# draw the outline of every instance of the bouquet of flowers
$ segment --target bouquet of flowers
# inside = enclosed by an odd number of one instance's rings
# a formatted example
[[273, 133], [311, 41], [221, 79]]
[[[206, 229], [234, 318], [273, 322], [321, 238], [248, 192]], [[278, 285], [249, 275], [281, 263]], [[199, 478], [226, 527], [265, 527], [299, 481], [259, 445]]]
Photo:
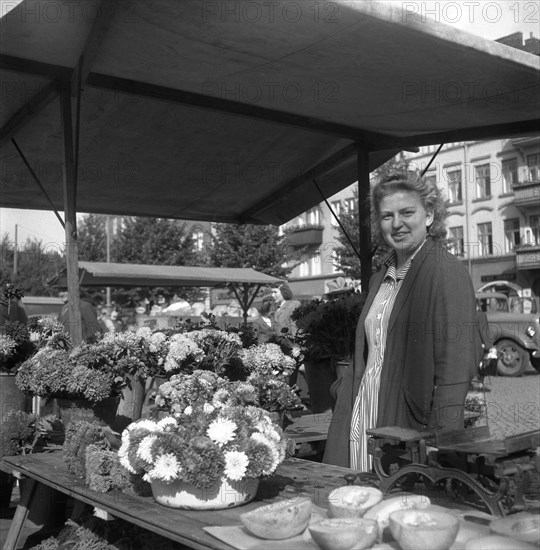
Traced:
[[190, 338], [202, 349], [204, 356], [201, 362], [200, 368], [207, 370], [211, 370], [216, 373], [223, 374], [233, 361], [237, 358], [242, 347], [242, 341], [239, 335], [233, 332], [211, 328], [203, 328], [200, 330], [189, 332], [185, 335]]
[[86, 398], [94, 402], [98, 402], [116, 393], [120, 384], [115, 373], [110, 369], [106, 368], [108, 364], [104, 359], [100, 349], [91, 349], [90, 343], [74, 349], [71, 353], [63, 349], [56, 349], [48, 346], [41, 349], [32, 357], [23, 363], [19, 369], [16, 378], [16, 384], [25, 394], [35, 396], [48, 396], [68, 398]]
[[157, 408], [174, 416], [189, 414], [194, 410], [203, 407], [220, 407], [255, 406], [270, 412], [279, 412], [300, 407], [301, 401], [294, 388], [290, 387], [285, 381], [263, 374], [254, 373], [248, 377], [246, 381], [231, 381], [210, 371], [198, 370], [190, 374], [183, 374], [173, 375], [169, 381], [161, 385], [155, 398]]
[[171, 336], [169, 342], [168, 352], [165, 358], [164, 365], [165, 372], [192, 372], [204, 358], [204, 353], [194, 340], [185, 334], [178, 333]]
[[240, 356], [245, 368], [251, 373], [276, 377], [283, 379], [287, 379], [294, 371], [296, 367], [296, 362], [294, 358], [284, 353], [279, 345], [275, 343], [263, 343], [241, 351]]
[[174, 417], [170, 416], [157, 421], [147, 419], [130, 424], [122, 435], [122, 444], [118, 452], [120, 463], [131, 473], [143, 474], [146, 481], [158, 480], [169, 482], [180, 480], [200, 488], [209, 488], [224, 477], [233, 481], [270, 475], [284, 459], [286, 442], [281, 429], [274, 424], [266, 412], [256, 407], [231, 407], [205, 403], [197, 406], [187, 413]]
[[167, 338], [163, 332], [153, 332], [147, 327], [142, 327], [135, 332], [129, 331], [114, 333], [106, 333], [101, 341], [97, 345], [110, 349], [110, 363], [119, 374], [128, 375], [142, 379], [156, 375], [163, 365], [169, 349]]

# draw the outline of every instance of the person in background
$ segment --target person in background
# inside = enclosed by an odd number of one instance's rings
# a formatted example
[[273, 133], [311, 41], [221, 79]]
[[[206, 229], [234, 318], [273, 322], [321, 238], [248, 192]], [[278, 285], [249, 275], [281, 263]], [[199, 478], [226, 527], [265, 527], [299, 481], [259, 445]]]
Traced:
[[373, 466], [368, 452], [366, 430], [380, 427], [393, 426], [417, 430], [436, 429], [464, 429], [464, 404], [470, 381], [477, 371], [482, 351], [477, 319], [475, 295], [469, 274], [463, 263], [444, 248], [446, 206], [444, 199], [436, 185], [416, 175], [393, 174], [373, 185], [371, 200], [379, 237], [391, 250], [379, 271], [372, 276], [368, 295], [357, 326], [353, 367], [346, 370], [337, 389], [337, 400], [328, 434], [324, 462], [369, 472]]
[[[102, 331], [102, 329], [94, 306], [88, 301], [81, 298], [80, 301], [80, 309], [82, 328], [82, 341], [90, 341], [97, 333]], [[64, 301], [64, 305], [58, 319], [64, 326], [65, 331], [71, 335], [68, 306], [68, 291], [63, 291], [59, 293], [59, 297]]]
[[109, 315], [107, 308], [103, 308], [100, 317], [99, 321], [103, 326], [105, 332], [109, 332], [114, 333], [118, 331], [117, 323], [118, 317], [118, 313], [114, 308]]
[[271, 316], [272, 312], [272, 302], [268, 300], [262, 302], [261, 306], [258, 309], [259, 316], [254, 318], [249, 322], [256, 332], [258, 339], [258, 343], [266, 343], [275, 333], [272, 327], [272, 320]]
[[291, 289], [287, 283], [283, 283], [272, 291], [277, 308], [274, 313], [274, 329], [276, 333], [281, 333], [285, 328], [292, 335], [296, 334], [297, 328], [295, 323], [291, 318], [292, 312], [301, 305], [298, 300], [293, 299], [293, 294]]

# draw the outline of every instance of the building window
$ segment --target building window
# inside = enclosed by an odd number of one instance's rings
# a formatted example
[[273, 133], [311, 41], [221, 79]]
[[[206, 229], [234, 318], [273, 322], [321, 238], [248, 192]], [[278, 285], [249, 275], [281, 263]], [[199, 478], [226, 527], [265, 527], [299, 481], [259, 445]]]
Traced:
[[504, 221], [505, 245], [505, 252], [509, 253], [514, 251], [516, 247], [520, 245], [520, 227], [519, 218], [509, 219]]
[[487, 223], [482, 223], [477, 225], [478, 232], [479, 250], [479, 256], [488, 256], [493, 254], [493, 247], [492, 226], [491, 221]]
[[299, 276], [302, 277], [308, 277], [309, 275], [309, 264], [307, 261], [303, 261], [299, 266]]
[[321, 219], [320, 209], [317, 207], [309, 210], [308, 209], [306, 216], [308, 225], [317, 226], [321, 225], [320, 221]]
[[531, 181], [540, 181], [540, 153], [535, 154], [527, 156], [528, 178]]
[[341, 201], [334, 201], [331, 203], [331, 207], [334, 213], [332, 214], [331, 215], [331, 225], [334, 227], [338, 226], [338, 224], [334, 216], [334, 215], [335, 214], [338, 218], [341, 214]]
[[455, 227], [450, 227], [449, 230], [450, 234], [449, 243], [449, 251], [453, 254], [459, 257], [464, 257], [464, 239], [463, 226], [457, 226]]
[[462, 203], [462, 172], [460, 168], [459, 170], [455, 170], [449, 171], [447, 173], [450, 203]]
[[477, 198], [486, 198], [491, 196], [490, 168], [490, 164], [483, 164], [475, 167], [475, 174], [477, 194]]
[[530, 244], [536, 245], [540, 245], [540, 215], [531, 215], [529, 219], [530, 224], [532, 241]]
[[344, 211], [349, 214], [349, 213], [353, 212], [356, 208], [356, 201], [354, 198], [344, 199]]
[[321, 259], [321, 255], [317, 252], [310, 260], [310, 273], [312, 276], [316, 276], [321, 274], [322, 272]]
[[510, 159], [502, 161], [502, 171], [503, 193], [511, 193], [513, 189], [513, 185], [518, 184], [518, 164], [516, 159]]
[[192, 233], [193, 245], [193, 249], [198, 252], [202, 252], [204, 247], [204, 232], [201, 230], [196, 230]]

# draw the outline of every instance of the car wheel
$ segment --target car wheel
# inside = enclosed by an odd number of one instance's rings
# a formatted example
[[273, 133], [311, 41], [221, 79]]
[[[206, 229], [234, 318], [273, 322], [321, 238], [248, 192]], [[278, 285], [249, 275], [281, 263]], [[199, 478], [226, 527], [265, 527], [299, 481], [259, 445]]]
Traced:
[[507, 339], [503, 339], [497, 343], [498, 360], [497, 369], [499, 375], [508, 376], [519, 376], [524, 372], [528, 365], [529, 359], [527, 351], [514, 341]]

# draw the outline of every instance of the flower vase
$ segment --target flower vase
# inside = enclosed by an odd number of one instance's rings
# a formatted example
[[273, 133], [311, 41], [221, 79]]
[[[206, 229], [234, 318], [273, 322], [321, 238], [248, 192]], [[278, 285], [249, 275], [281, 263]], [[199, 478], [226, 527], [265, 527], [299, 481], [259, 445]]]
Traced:
[[120, 432], [122, 431], [132, 422], [140, 419], [142, 415], [142, 411], [146, 393], [145, 388], [145, 380], [140, 378], [129, 376], [126, 385], [122, 390], [122, 394], [118, 405], [115, 423], [115, 429]]
[[237, 481], [232, 481], [227, 478], [223, 478], [208, 488], [199, 488], [180, 480], [175, 480], [169, 483], [158, 480], [151, 480], [151, 489], [155, 501], [165, 506], [179, 509], [200, 510], [216, 510], [239, 506], [247, 503], [255, 498], [259, 483], [259, 479], [247, 478]]
[[73, 422], [83, 420], [90, 422], [97, 422], [103, 425], [114, 426], [116, 414], [119, 400], [119, 396], [112, 396], [96, 403], [84, 398], [56, 398], [56, 402], [59, 410], [60, 417], [64, 425], [64, 429], [67, 431], [69, 425]]

